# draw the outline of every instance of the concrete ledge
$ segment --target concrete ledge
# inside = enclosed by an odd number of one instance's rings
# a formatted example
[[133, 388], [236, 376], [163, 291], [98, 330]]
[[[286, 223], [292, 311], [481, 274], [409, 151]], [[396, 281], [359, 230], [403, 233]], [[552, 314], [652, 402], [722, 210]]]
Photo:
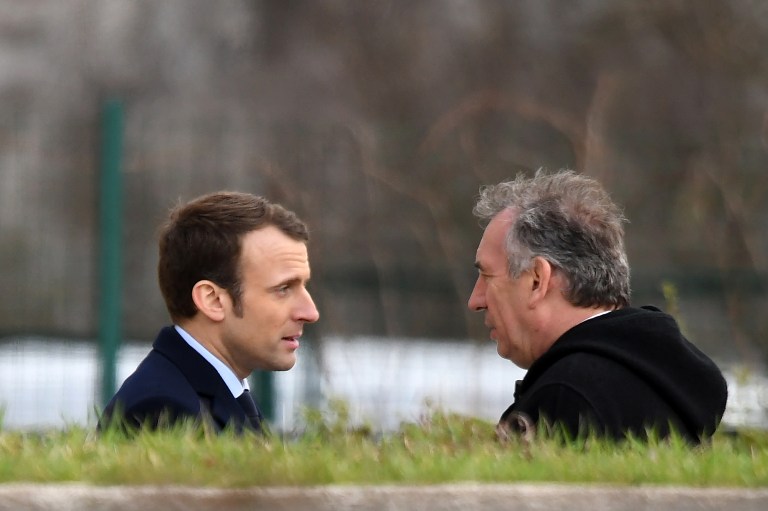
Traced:
[[280, 510], [334, 511], [345, 510], [417, 510], [432, 511], [477, 509], [493, 511], [513, 509], [517, 511], [542, 510], [597, 511], [613, 509], [659, 511], [692, 511], [696, 510], [761, 511], [768, 509], [768, 489], [689, 488], [685, 487], [645, 486], [616, 487], [611, 486], [543, 484], [465, 484], [417, 486], [333, 486], [311, 487], [257, 487], [245, 489], [216, 489], [170, 486], [121, 486], [103, 487], [78, 484], [0, 484], [0, 510], [112, 511], [181, 510], [201, 511]]

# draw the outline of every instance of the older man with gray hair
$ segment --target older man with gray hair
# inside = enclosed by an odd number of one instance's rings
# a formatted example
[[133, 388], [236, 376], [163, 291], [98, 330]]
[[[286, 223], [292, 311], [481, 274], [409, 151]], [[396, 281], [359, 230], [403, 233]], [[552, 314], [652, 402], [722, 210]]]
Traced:
[[597, 181], [569, 170], [552, 173], [539, 171], [532, 177], [519, 176], [513, 180], [482, 188], [473, 214], [488, 223], [478, 247], [475, 265], [480, 272], [468, 303], [470, 310], [483, 312], [499, 355], [528, 370], [523, 380], [516, 383], [513, 403], [503, 414], [498, 426], [501, 433], [534, 431], [544, 424], [558, 427], [569, 437], [594, 434], [619, 440], [626, 437], [669, 436], [673, 431], [696, 444], [713, 435], [723, 415], [727, 398], [727, 386], [718, 366], [684, 337], [674, 319], [653, 306], [630, 307], [630, 271], [624, 246], [623, 213]]

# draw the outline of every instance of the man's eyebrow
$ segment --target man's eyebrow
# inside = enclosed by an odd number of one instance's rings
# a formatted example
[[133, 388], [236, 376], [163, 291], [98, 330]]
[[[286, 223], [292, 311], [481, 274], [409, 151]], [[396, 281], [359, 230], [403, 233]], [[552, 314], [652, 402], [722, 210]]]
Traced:
[[479, 261], [475, 261], [474, 266], [476, 268], [479, 270], [483, 270], [482, 265]]
[[294, 285], [299, 283], [303, 280], [302, 279], [298, 277], [289, 277], [279, 282], [273, 286], [275, 288], [285, 286], [289, 286]]

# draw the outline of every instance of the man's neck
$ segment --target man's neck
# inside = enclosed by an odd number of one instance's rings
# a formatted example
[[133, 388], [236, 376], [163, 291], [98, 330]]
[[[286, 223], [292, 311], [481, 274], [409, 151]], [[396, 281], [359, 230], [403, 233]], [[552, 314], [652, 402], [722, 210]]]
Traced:
[[177, 324], [175, 328], [187, 344], [199, 354], [218, 372], [222, 379], [235, 397], [239, 396], [242, 392], [244, 388], [248, 388], [247, 379], [239, 376], [215, 351], [211, 350], [207, 344], [202, 342], [204, 338], [196, 336], [194, 329], [190, 330]]
[[583, 322], [615, 310], [613, 307], [576, 307], [567, 302], [563, 302], [557, 306], [549, 308], [546, 313], [540, 316], [540, 328], [544, 338], [549, 341], [547, 346], [542, 346], [544, 352], [566, 332], [577, 325]]

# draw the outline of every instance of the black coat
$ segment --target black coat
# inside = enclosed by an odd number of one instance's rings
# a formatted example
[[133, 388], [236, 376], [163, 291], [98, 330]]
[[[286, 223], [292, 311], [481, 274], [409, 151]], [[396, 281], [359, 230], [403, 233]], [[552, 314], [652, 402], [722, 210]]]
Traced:
[[500, 422], [514, 430], [538, 424], [540, 418], [545, 418], [548, 424], [560, 423], [571, 436], [591, 432], [619, 439], [629, 433], [643, 438], [650, 427], [660, 436], [667, 436], [672, 428], [695, 444], [714, 433], [725, 410], [727, 395], [726, 383], [718, 367], [696, 347], [684, 338], [673, 318], [653, 307], [619, 309], [578, 324], [560, 337], [546, 353], [533, 363], [523, 380], [517, 383], [514, 403], [502, 415]]
[[173, 424], [181, 420], [193, 419], [210, 424], [217, 432], [230, 425], [237, 432], [252, 428], [248, 422], [244, 411], [214, 367], [192, 348], [186, 342], [173, 327], [166, 327], [161, 330], [153, 344], [153, 349], [140, 364], [132, 375], [128, 377], [106, 407], [100, 420], [100, 428], [114, 419], [121, 419], [127, 426], [156, 428], [161, 424]]

